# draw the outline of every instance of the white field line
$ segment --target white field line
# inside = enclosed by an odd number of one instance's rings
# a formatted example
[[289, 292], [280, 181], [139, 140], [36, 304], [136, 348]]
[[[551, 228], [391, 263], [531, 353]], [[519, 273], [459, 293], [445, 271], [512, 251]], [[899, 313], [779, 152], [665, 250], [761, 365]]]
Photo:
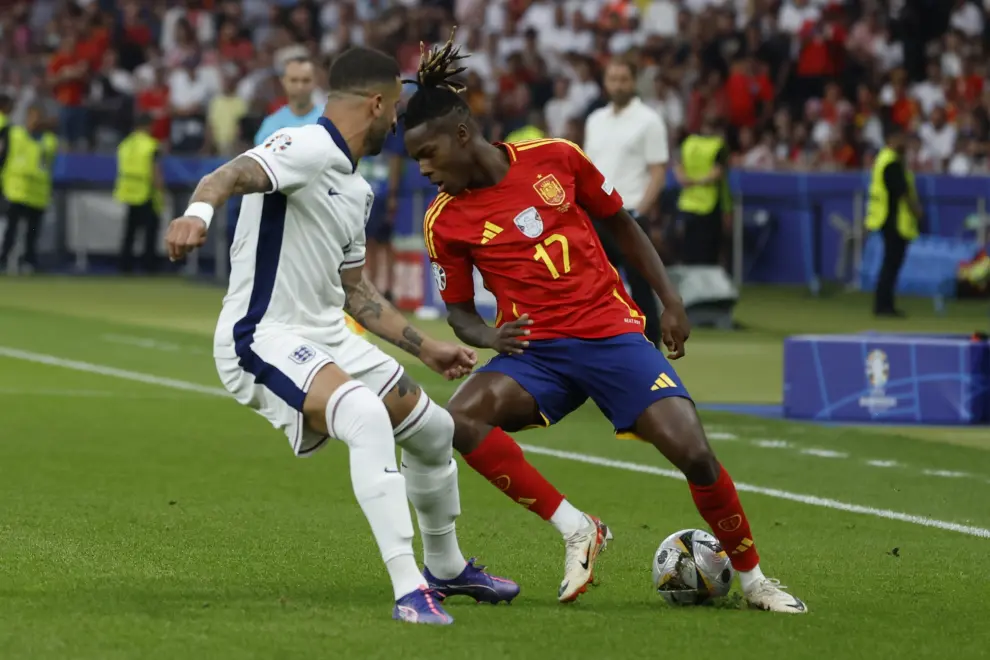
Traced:
[[[737, 490], [802, 504], [903, 522], [977, 537], [990, 539], [990, 529], [966, 525], [884, 509], [848, 503], [836, 500], [737, 482]], [[213, 387], [90, 363], [0, 346], [0, 357], [4, 357], [80, 371], [213, 396], [230, 397], [229, 393], [218, 387]], [[678, 471], [648, 465], [616, 460], [580, 453], [563, 451], [540, 446], [526, 444], [521, 446], [528, 452], [576, 462], [681, 480], [684, 476]]]
[[108, 334], [103, 334], [100, 339], [107, 342], [127, 345], [148, 350], [173, 353], [181, 352], [185, 354], [200, 355], [205, 355], [207, 351], [197, 346], [191, 346], [158, 340], [150, 338], [130, 335]]
[[139, 393], [122, 391], [75, 389], [33, 388], [0, 388], [0, 397], [6, 396], [25, 397], [75, 398], [88, 399], [100, 398], [123, 400], [181, 400], [196, 397], [198, 393], [179, 394], [181, 393], [166, 394], [158, 392]]

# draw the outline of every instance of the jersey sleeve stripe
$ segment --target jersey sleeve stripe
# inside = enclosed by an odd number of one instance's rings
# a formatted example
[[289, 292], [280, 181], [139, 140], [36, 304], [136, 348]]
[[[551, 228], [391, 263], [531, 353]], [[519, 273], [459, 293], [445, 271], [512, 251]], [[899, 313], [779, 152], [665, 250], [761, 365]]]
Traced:
[[363, 266], [366, 262], [365, 258], [349, 261], [344, 261], [341, 265], [340, 270], [346, 270], [356, 268]]
[[442, 192], [428, 208], [424, 218], [424, 225], [423, 230], [425, 242], [429, 256], [435, 260], [437, 256], [434, 240], [433, 224], [443, 209], [453, 197]]
[[548, 138], [517, 143], [516, 147], [518, 151], [524, 151], [554, 144], [565, 144], [573, 149], [589, 162], [591, 162], [590, 158], [585, 154], [582, 148], [575, 143], [565, 139], [559, 138]]
[[256, 162], [261, 165], [271, 182], [273, 192], [279, 190], [278, 180], [273, 170], [261, 155], [250, 151], [244, 153], [244, 155], [249, 157]]

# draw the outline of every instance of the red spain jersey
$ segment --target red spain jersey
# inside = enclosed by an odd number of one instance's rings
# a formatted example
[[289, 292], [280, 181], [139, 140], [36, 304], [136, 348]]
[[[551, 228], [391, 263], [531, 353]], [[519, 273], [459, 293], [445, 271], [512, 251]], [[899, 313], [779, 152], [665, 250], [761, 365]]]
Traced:
[[608, 218], [624, 207], [619, 194], [577, 146], [565, 140], [545, 139], [500, 145], [510, 154], [509, 172], [499, 184], [479, 190], [468, 190], [455, 197], [441, 193], [428, 208], [424, 222], [424, 236], [436, 282], [445, 303], [454, 304], [474, 300], [474, 266], [481, 273], [485, 287], [495, 295], [498, 307], [496, 326], [527, 313], [533, 322], [530, 339], [575, 338], [596, 339], [643, 331], [643, 318], [606, 256], [589, 217]]

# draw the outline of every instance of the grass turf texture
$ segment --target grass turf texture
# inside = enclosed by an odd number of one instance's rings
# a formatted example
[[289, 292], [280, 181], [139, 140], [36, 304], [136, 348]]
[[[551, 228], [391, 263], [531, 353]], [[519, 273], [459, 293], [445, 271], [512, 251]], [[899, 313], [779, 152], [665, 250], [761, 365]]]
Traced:
[[[661, 538], [682, 527], [704, 527], [683, 484], [677, 480], [535, 454], [529, 456], [578, 505], [605, 518], [617, 538], [603, 557], [599, 585], [570, 607], [555, 602], [564, 551], [554, 530], [513, 504], [462, 464], [460, 538], [464, 551], [523, 584], [514, 606], [493, 608], [453, 599], [448, 609], [458, 621], [449, 629], [409, 626], [390, 621], [391, 592], [366, 523], [350, 492], [345, 449], [334, 445], [308, 461], [293, 458], [283, 437], [250, 411], [221, 398], [0, 356], [0, 658], [435, 658], [548, 658], [588, 653], [612, 659], [703, 654], [746, 658], [899, 657], [983, 657], [985, 538], [742, 492], [767, 574], [778, 576], [812, 608], [804, 618], [741, 610], [738, 595], [715, 608], [668, 608], [650, 588], [650, 559]], [[990, 527], [990, 433], [985, 429], [833, 428], [704, 412], [718, 454], [738, 482], [981, 527]], [[0, 346], [219, 387], [210, 355], [212, 330], [222, 291], [173, 281], [62, 280], [0, 280]], [[792, 333], [891, 329], [970, 332], [987, 326], [985, 306], [954, 304], [948, 317], [931, 317], [927, 301], [905, 301], [912, 320], [874, 322], [865, 297], [843, 295], [814, 301], [797, 291], [747, 289], [737, 315], [750, 329], [732, 334], [697, 332], [678, 368], [698, 401], [771, 402], [780, 399], [781, 339]], [[647, 445], [615, 440], [597, 410], [586, 406], [557, 427], [518, 435], [522, 443], [662, 468], [670, 466]], [[409, 362], [409, 371], [441, 402], [454, 388]], [[423, 324], [437, 334], [446, 334], [441, 324]]]

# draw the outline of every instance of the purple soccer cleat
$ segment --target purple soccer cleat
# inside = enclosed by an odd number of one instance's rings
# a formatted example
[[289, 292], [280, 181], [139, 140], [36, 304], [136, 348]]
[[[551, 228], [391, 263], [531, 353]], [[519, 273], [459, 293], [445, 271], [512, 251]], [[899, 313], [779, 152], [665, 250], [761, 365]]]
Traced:
[[471, 597], [477, 602], [484, 602], [492, 604], [497, 604], [503, 601], [509, 603], [520, 593], [520, 586], [512, 580], [487, 574], [484, 566], [474, 564], [477, 559], [471, 558], [460, 575], [454, 579], [445, 580], [437, 578], [430, 573], [428, 569], [424, 569], [424, 576], [430, 588], [445, 597], [460, 595]]
[[422, 587], [417, 590], [409, 593], [397, 600], [393, 612], [393, 619], [412, 623], [442, 625], [451, 625], [455, 620], [442, 608], [441, 603], [443, 596], [432, 589]]

